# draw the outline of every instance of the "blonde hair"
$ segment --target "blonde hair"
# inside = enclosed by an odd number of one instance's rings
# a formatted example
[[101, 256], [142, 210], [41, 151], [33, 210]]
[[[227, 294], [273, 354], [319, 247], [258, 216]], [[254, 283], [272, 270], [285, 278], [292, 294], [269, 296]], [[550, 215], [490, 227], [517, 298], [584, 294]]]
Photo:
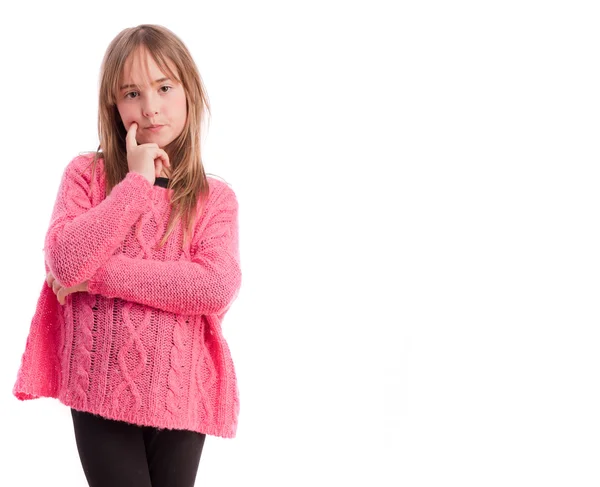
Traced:
[[[122, 75], [130, 56], [141, 48], [146, 50], [164, 73], [182, 84], [186, 95], [187, 115], [184, 127], [180, 135], [170, 143], [168, 152], [171, 164], [169, 188], [173, 190], [171, 201], [172, 208], [165, 233], [158, 246], [163, 247], [174, 228], [177, 219], [182, 219], [184, 227], [184, 244], [191, 235], [199, 198], [203, 207], [208, 196], [209, 188], [201, 157], [201, 127], [206, 114], [210, 115], [210, 106], [202, 80], [196, 65], [186, 46], [173, 32], [163, 26], [143, 24], [136, 27], [124, 29], [113, 40], [108, 47], [101, 65], [99, 93], [98, 130], [100, 143], [93, 160], [93, 172], [98, 158], [103, 158], [106, 181], [106, 194], [127, 175], [128, 169], [125, 139], [126, 131], [117, 109], [116, 102]], [[169, 68], [169, 61], [175, 67], [176, 73]]]

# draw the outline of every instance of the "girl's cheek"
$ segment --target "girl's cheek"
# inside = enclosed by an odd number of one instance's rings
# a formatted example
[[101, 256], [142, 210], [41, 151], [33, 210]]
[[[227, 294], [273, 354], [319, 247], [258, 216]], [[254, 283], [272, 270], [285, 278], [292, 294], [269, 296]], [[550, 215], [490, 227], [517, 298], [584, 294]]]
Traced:
[[134, 118], [125, 116], [126, 117], [122, 117], [122, 121], [124, 126], [126, 130], [130, 130], [129, 129], [132, 123], [137, 123], [139, 126], [139, 122], [136, 120]]
[[127, 111], [122, 109], [121, 107], [117, 106], [118, 111], [120, 119], [124, 126], [127, 130], [133, 121], [134, 121], [132, 116], [127, 113]]

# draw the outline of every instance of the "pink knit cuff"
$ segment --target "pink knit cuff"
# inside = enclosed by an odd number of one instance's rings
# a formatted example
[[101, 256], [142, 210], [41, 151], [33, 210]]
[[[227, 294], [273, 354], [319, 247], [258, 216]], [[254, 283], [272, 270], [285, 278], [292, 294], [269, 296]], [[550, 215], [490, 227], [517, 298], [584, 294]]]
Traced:
[[153, 187], [152, 183], [144, 176], [142, 174], [134, 172], [128, 172], [124, 179], [112, 190], [115, 191], [119, 186], [119, 190], [130, 194], [131, 200], [139, 206], [139, 199], [146, 200], [146, 209], [150, 208], [150, 204]]

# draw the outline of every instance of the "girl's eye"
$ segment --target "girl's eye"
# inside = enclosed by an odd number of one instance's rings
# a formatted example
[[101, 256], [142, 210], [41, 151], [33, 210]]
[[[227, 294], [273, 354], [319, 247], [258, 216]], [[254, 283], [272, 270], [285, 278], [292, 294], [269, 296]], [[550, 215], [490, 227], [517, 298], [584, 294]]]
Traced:
[[125, 98], [132, 99], [136, 97], [137, 97], [138, 93], [136, 92], [130, 92], [125, 95]]
[[166, 93], [167, 92], [171, 90], [173, 88], [170, 86], [165, 85], [160, 88], [162, 91]]

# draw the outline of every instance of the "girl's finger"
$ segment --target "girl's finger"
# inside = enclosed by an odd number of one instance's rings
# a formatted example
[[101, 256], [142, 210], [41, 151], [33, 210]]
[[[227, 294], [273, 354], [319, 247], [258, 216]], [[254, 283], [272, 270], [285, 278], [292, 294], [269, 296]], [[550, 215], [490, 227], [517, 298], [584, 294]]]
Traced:
[[126, 135], [126, 151], [129, 153], [138, 146], [136, 139], [136, 135], [138, 126], [136, 122], [131, 123]]
[[165, 166], [168, 167], [170, 166], [170, 163], [168, 155], [163, 149], [158, 149], [156, 155], [155, 160], [156, 162], [156, 159], [160, 159]]
[[154, 164], [155, 176], [156, 178], [160, 176], [161, 173], [163, 168], [163, 164], [161, 159], [160, 158], [156, 158], [155, 160], [154, 158]]
[[64, 305], [65, 300], [64, 302], [65, 295], [64, 292], [64, 288], [62, 288], [58, 291], [57, 296], [57, 298], [60, 304], [63, 305]]

